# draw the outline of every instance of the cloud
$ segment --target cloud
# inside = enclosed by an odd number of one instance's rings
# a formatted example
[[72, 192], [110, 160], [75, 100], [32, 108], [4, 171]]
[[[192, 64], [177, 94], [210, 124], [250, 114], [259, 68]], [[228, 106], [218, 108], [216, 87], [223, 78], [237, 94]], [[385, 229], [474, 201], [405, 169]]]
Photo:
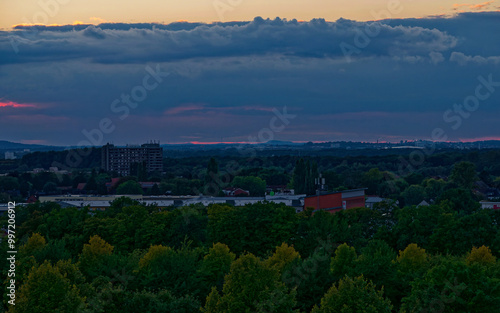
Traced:
[[104, 19], [99, 17], [90, 17], [89, 19], [92, 21], [94, 21], [98, 23], [104, 23], [108, 22]]
[[472, 10], [483, 10], [488, 8], [496, 1], [494, 0], [490, 1], [489, 1], [477, 4], [463, 3], [465, 4], [454, 4], [453, 6], [453, 10], [458, 10], [461, 8], [468, 8]]
[[492, 56], [488, 57], [478, 56], [468, 56], [463, 53], [459, 52], [453, 52], [450, 57], [450, 61], [458, 63], [460, 65], [465, 65], [469, 63], [475, 63], [483, 65], [488, 63], [498, 65], [496, 64], [500, 64], [500, 56]]
[[102, 29], [94, 27], [95, 26], [88, 26], [87, 28], [83, 30], [83, 35], [89, 37], [91, 37], [97, 39], [102, 39], [106, 38], [106, 34], [105, 33]]
[[444, 61], [445, 59], [442, 53], [437, 52], [433, 51], [429, 53], [429, 55], [433, 64], [437, 64]]
[[[124, 23], [102, 23], [98, 25], [21, 26], [10, 32], [0, 32], [0, 104], [0, 134], [10, 134], [12, 140], [33, 140], [38, 137], [50, 143], [75, 145], [85, 139], [81, 131], [98, 128], [101, 119], [110, 118], [117, 129], [112, 133], [105, 135], [105, 139], [116, 143], [139, 142], [154, 138], [170, 142], [184, 142], [188, 138], [200, 141], [244, 141], [270, 126], [270, 122], [275, 115], [273, 109], [281, 110], [286, 106], [289, 113], [298, 115], [283, 131], [276, 133], [274, 139], [299, 141], [320, 140], [375, 140], [380, 137], [405, 139], [428, 138], [435, 127], [443, 128], [451, 139], [494, 136], [498, 124], [500, 92], [496, 91], [455, 132], [443, 119], [444, 112], [474, 93], [480, 75], [487, 77], [491, 73], [494, 81], [500, 81], [500, 41], [494, 39], [494, 34], [500, 33], [500, 13], [496, 12], [460, 13], [452, 17], [433, 17], [418, 19], [393, 19], [374, 22], [360, 22], [341, 19], [332, 23], [319, 19], [303, 22], [274, 19], [209, 24], [180, 22], [170, 24]], [[143, 84], [146, 66], [161, 67], [162, 71], [172, 73], [155, 88], [148, 90], [146, 99], [130, 110], [127, 120], [119, 120], [120, 115], [112, 111], [110, 104]], [[343, 42], [358, 49], [347, 63], [340, 46]], [[17, 45], [17, 54], [12, 48]]]
[[243, 114], [248, 115], [249, 112], [259, 112], [257, 113], [266, 112], [268, 113], [273, 111], [272, 108], [256, 105], [247, 105], [231, 107], [219, 107], [209, 106], [206, 104], [195, 104], [187, 103], [180, 106], [175, 107], [164, 111], [163, 114], [169, 116], [180, 115], [184, 115], [188, 114], [193, 117], [193, 113], [202, 115], [215, 113], [220, 114], [220, 113]]
[[36, 108], [36, 106], [32, 104], [21, 104], [11, 101], [2, 101], [0, 98], [0, 108]]
[[169, 109], [164, 112], [165, 115], [176, 115], [187, 112], [203, 110], [204, 106], [203, 104], [186, 104], [184, 105]]
[[[89, 58], [94, 62], [107, 64], [115, 63], [169, 62], [187, 59], [275, 55], [290, 57], [323, 58], [344, 58], [344, 52], [341, 47], [341, 43], [355, 45], [357, 37], [368, 27], [379, 29], [379, 34], [370, 42], [369, 46], [361, 49], [360, 57], [383, 56], [413, 57], [426, 56], [433, 51], [445, 51], [455, 47], [457, 39], [439, 30], [416, 27], [391, 26], [376, 22], [364, 23], [341, 19], [335, 22], [327, 22], [321, 18], [302, 23], [284, 20], [278, 18], [274, 20], [255, 18], [252, 22], [204, 24], [176, 23], [161, 27], [155, 24], [128, 25], [118, 24], [83, 25], [32, 27], [19, 27], [12, 32], [0, 33], [0, 64], [70, 60]], [[13, 40], [21, 53], [13, 54], [11, 45]]]

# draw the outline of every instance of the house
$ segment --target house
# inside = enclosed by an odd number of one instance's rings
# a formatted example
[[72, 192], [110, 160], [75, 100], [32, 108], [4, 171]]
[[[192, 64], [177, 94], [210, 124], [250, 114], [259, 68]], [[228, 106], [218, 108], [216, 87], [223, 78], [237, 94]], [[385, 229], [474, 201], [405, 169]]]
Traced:
[[383, 202], [385, 199], [375, 195], [367, 195], [365, 199], [365, 207], [372, 209], [373, 209], [375, 204], [378, 203]]
[[426, 201], [424, 200], [418, 204], [417, 207], [430, 206], [430, 204]]
[[292, 189], [288, 189], [286, 185], [267, 185], [266, 188], [266, 194], [271, 195], [294, 195], [294, 190]]
[[36, 203], [38, 200], [37, 196], [35, 195], [30, 195], [27, 200], [27, 203]]
[[366, 188], [360, 188], [362, 189], [357, 189], [341, 191], [330, 193], [326, 193], [313, 196], [306, 197], [304, 200], [304, 208], [313, 208], [315, 212], [320, 210], [324, 210], [330, 213], [334, 213], [342, 210], [360, 207], [365, 207], [365, 192]]
[[245, 196], [249, 196], [250, 194], [251, 193], [247, 190], [244, 190], [240, 188], [231, 187], [227, 187], [222, 190], [225, 195], [228, 196], [232, 197]]
[[152, 189], [156, 184], [159, 188], [159, 183], [157, 182], [139, 182], [140, 185], [143, 190], [146, 191], [148, 189]]
[[490, 200], [500, 198], [500, 190], [496, 188], [493, 188], [489, 186], [485, 183], [481, 181], [479, 181], [475, 183], [475, 191]]
[[110, 190], [116, 187], [120, 180], [119, 176], [118, 178], [113, 178], [112, 177], [111, 182], [106, 182], [106, 185], [105, 183], [108, 192], [112, 191]]

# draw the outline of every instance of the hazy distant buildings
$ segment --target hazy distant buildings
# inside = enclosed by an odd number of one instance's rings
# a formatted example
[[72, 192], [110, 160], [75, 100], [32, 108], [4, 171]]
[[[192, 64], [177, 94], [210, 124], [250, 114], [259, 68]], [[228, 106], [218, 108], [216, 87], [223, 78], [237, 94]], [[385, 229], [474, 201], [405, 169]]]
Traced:
[[5, 159], [7, 160], [11, 160], [16, 159], [16, 157], [14, 153], [15, 152], [5, 152]]
[[102, 147], [102, 151], [101, 166], [103, 170], [116, 172], [121, 175], [126, 176], [131, 175], [131, 168], [135, 165], [144, 165], [148, 173], [155, 172], [163, 172], [163, 149], [161, 148], [159, 143], [147, 143], [140, 145], [128, 145], [125, 147], [117, 147], [111, 144], [108, 144]]

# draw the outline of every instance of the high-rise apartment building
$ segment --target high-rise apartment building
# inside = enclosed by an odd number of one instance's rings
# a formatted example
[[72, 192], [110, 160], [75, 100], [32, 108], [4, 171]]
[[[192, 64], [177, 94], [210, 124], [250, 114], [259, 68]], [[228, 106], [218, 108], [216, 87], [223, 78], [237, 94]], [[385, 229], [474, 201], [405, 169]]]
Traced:
[[114, 171], [124, 176], [131, 175], [131, 167], [135, 164], [144, 164], [148, 173], [155, 172], [163, 172], [163, 149], [161, 148], [159, 143], [153, 142], [140, 145], [128, 145], [124, 147], [118, 147], [108, 143], [108, 144], [102, 147], [101, 167], [107, 171]]

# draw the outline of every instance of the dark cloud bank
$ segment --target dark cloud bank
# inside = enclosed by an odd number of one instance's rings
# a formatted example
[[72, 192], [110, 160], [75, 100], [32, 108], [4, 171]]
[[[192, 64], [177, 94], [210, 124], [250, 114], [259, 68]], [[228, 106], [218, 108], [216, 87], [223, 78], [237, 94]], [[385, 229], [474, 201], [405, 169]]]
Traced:
[[[375, 140], [379, 138], [429, 138], [434, 127], [443, 127], [453, 140], [481, 137], [498, 137], [500, 87], [462, 122], [461, 128], [453, 129], [442, 119], [445, 112], [474, 92], [480, 75], [500, 82], [500, 42], [495, 37], [500, 31], [500, 12], [485, 13], [463, 13], [451, 18], [401, 19], [367, 23], [341, 19], [332, 23], [319, 18], [305, 23], [291, 20], [256, 18], [252, 21], [224, 23], [120, 24], [45, 26], [18, 26], [12, 31], [0, 33], [0, 101], [35, 105], [26, 107], [0, 107], [0, 133], [6, 132], [8, 127], [23, 125], [13, 140], [45, 139], [50, 142], [72, 144], [81, 140], [81, 129], [92, 128], [101, 118], [108, 117], [116, 122], [116, 129], [107, 139], [119, 142], [158, 138], [164, 141], [189, 141], [184, 138], [210, 141], [222, 137], [239, 142], [265, 126], [272, 117], [271, 109], [286, 106], [298, 116], [286, 129], [276, 135], [277, 139], [296, 140]], [[122, 122], [109, 106], [112, 102], [142, 82], [147, 64], [153, 69], [157, 65], [170, 74], [159, 86], [147, 94], [147, 98], [131, 111], [129, 117]], [[44, 119], [52, 122], [39, 132]]]

